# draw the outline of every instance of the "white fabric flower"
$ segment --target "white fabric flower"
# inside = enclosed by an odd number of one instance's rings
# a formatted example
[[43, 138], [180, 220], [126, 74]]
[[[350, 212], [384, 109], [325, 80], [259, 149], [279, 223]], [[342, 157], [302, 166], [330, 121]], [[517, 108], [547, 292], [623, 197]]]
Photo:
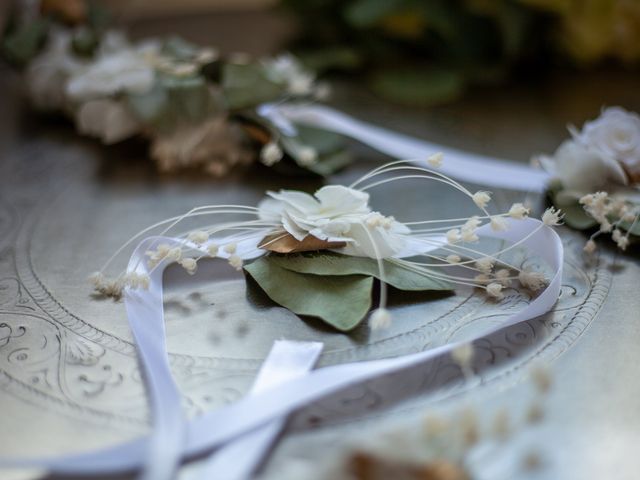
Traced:
[[82, 104], [79, 108], [76, 114], [76, 124], [78, 129], [81, 133], [101, 139], [103, 143], [110, 144], [118, 142], [137, 134], [141, 128], [140, 124], [121, 101], [109, 99], [99, 99], [88, 101]]
[[295, 238], [300, 241], [309, 235], [332, 242], [347, 242], [346, 246], [338, 250], [342, 253], [354, 256], [364, 256], [372, 258], [390, 258], [405, 248], [410, 230], [404, 225], [389, 217], [383, 217], [388, 221], [380, 222], [368, 222], [372, 214], [377, 215], [368, 206], [369, 194], [360, 191], [336, 185], [322, 187], [313, 196], [303, 192], [282, 190], [278, 192], [268, 192], [269, 198], [263, 200], [259, 206], [261, 219], [281, 223], [283, 228]]
[[71, 36], [69, 32], [60, 30], [53, 30], [49, 35], [49, 39], [46, 47], [38, 56], [31, 61], [26, 71], [25, 80], [29, 98], [36, 108], [43, 110], [64, 110], [67, 106], [66, 86], [70, 77], [79, 73], [85, 68], [86, 62], [75, 56], [71, 48]]
[[610, 181], [621, 183], [626, 183], [626, 177], [620, 165], [614, 159], [599, 152], [588, 148], [575, 140], [565, 140], [552, 156], [539, 156], [538, 160], [544, 169], [556, 176], [562, 183], [565, 189], [579, 193], [585, 193], [594, 191], [604, 187]]
[[630, 112], [620, 107], [610, 107], [602, 111], [598, 119], [585, 123], [581, 132], [571, 131], [575, 139], [582, 145], [591, 150], [598, 152], [607, 157], [620, 161], [640, 161], [640, 115]]
[[154, 80], [154, 71], [152, 59], [158, 54], [159, 46], [156, 42], [147, 42], [138, 46], [113, 52], [106, 53], [100, 57], [89, 67], [84, 71], [72, 77], [67, 86], [67, 94], [73, 101], [82, 101], [114, 95], [119, 92], [145, 93], [152, 87]]

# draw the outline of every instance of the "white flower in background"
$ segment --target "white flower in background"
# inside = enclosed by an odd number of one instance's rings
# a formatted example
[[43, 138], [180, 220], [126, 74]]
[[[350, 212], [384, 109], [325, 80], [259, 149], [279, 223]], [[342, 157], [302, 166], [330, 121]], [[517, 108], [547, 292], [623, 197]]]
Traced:
[[561, 181], [564, 188], [579, 195], [602, 188], [611, 181], [626, 183], [626, 177], [620, 165], [612, 158], [589, 148], [574, 140], [565, 140], [552, 156], [540, 156], [536, 158], [544, 169], [551, 173]]
[[296, 57], [290, 54], [286, 53], [264, 62], [267, 74], [272, 81], [286, 85], [290, 94], [295, 95], [308, 95], [314, 92], [315, 86], [315, 78], [313, 74], [306, 70]]
[[623, 162], [631, 161], [640, 162], [640, 116], [636, 113], [629, 112], [621, 107], [609, 107], [602, 111], [601, 115], [596, 119], [585, 123], [581, 131], [571, 130], [575, 140], [583, 146], [608, 158]]
[[71, 100], [80, 102], [114, 95], [120, 92], [139, 93], [145, 93], [152, 87], [154, 80], [153, 60], [158, 54], [160, 47], [156, 42], [146, 42], [138, 46], [106, 53], [100, 57], [85, 70], [73, 76], [67, 86], [67, 94]]
[[[263, 220], [280, 222], [286, 231], [299, 241], [310, 235], [322, 240], [348, 243], [340, 251], [348, 255], [376, 258], [389, 258], [402, 249], [405, 244], [405, 237], [411, 232], [406, 226], [389, 217], [385, 217], [371, 210], [368, 204], [369, 194], [337, 184], [321, 188], [313, 195], [297, 191], [268, 192], [269, 197], [259, 204], [260, 216]], [[380, 215], [385, 221], [368, 221]]]
[[109, 99], [98, 99], [85, 102], [80, 106], [76, 113], [76, 124], [78, 129], [81, 133], [101, 139], [103, 143], [110, 144], [118, 142], [137, 134], [141, 128], [140, 124], [123, 103], [122, 101]]
[[83, 71], [87, 63], [74, 55], [71, 48], [71, 35], [68, 31], [54, 30], [49, 33], [49, 39], [46, 47], [38, 56], [31, 61], [26, 71], [25, 80], [27, 89], [30, 99], [36, 108], [43, 110], [64, 110], [67, 106], [66, 86], [70, 77]]

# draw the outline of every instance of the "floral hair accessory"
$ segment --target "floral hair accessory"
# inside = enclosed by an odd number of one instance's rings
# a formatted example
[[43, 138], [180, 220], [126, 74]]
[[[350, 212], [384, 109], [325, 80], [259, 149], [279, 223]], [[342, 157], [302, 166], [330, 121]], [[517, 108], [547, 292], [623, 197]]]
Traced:
[[585, 123], [581, 130], [570, 125], [571, 138], [562, 143], [552, 156], [540, 155], [533, 159], [554, 176], [556, 181], [551, 184], [549, 192], [552, 202], [563, 210], [565, 222], [571, 227], [581, 229], [591, 229], [598, 227], [585, 244], [585, 251], [591, 253], [596, 249], [595, 238], [608, 233], [620, 249], [625, 250], [633, 238], [640, 235], [640, 197], [638, 191], [640, 180], [640, 115], [618, 107], [610, 107], [603, 110], [599, 118]]
[[[149, 285], [148, 275], [164, 263], [179, 263], [190, 275], [196, 272], [198, 263], [204, 259], [215, 257], [226, 259], [232, 268], [245, 271], [273, 301], [297, 314], [318, 317], [342, 332], [352, 330], [365, 318], [372, 307], [372, 292], [377, 278], [378, 286], [377, 304], [369, 318], [371, 328], [378, 328], [390, 325], [391, 315], [387, 309], [388, 286], [403, 290], [421, 291], [428, 290], [450, 291], [457, 285], [476, 287], [498, 301], [516, 284], [533, 291], [541, 289], [546, 283], [543, 273], [521, 268], [508, 261], [508, 252], [526, 243], [528, 237], [521, 238], [506, 247], [489, 251], [478, 244], [486, 232], [500, 233], [508, 230], [528, 216], [529, 210], [521, 204], [514, 204], [506, 213], [492, 214], [487, 209], [490, 198], [489, 192], [472, 192], [455, 181], [433, 169], [416, 165], [415, 161], [396, 161], [375, 169], [349, 186], [333, 185], [322, 187], [313, 194], [290, 190], [270, 191], [257, 207], [228, 205], [198, 207], [181, 216], [168, 219], [143, 230], [123, 245], [91, 279], [97, 291], [108, 296], [119, 297], [124, 288], [143, 289]], [[446, 184], [467, 198], [479, 214], [468, 217], [407, 222], [371, 208], [369, 192], [388, 183], [417, 179]], [[146, 249], [144, 259], [134, 264], [115, 278], [109, 279], [104, 274], [117, 255], [134, 242], [153, 233], [157, 234]], [[536, 229], [558, 224], [562, 216], [557, 210], [549, 209]], [[186, 219], [203, 219], [196, 229], [175, 233]]]
[[105, 144], [112, 144], [140, 135], [149, 139], [151, 156], [161, 171], [170, 172], [185, 169], [199, 169], [218, 177], [258, 161], [283, 173], [293, 174], [308, 173], [325, 176], [351, 162], [338, 136], [321, 129], [301, 127], [269, 113], [264, 104], [287, 102], [314, 102], [326, 98], [329, 93], [327, 85], [317, 82], [314, 74], [308, 70], [292, 55], [284, 54], [274, 58], [255, 59], [245, 54], [223, 55], [214, 48], [197, 46], [177, 37], [131, 43], [122, 32], [109, 29], [109, 14], [91, 2], [68, 2], [78, 6], [71, 21], [67, 2], [44, 2], [39, 10], [34, 2], [24, 2], [9, 21], [2, 42], [2, 53], [6, 59], [23, 68], [27, 95], [35, 107], [41, 110], [61, 112], [72, 118], [80, 134], [98, 138]]

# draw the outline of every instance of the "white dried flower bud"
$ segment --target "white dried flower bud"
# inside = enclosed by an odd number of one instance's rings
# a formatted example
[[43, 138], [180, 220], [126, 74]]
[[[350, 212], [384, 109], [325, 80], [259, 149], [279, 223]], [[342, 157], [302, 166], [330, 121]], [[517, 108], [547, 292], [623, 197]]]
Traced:
[[208, 241], [209, 237], [209, 234], [204, 231], [199, 230], [195, 231], [189, 232], [188, 239], [194, 243], [201, 245]]
[[216, 244], [212, 243], [207, 247], [207, 251], [210, 256], [212, 257], [216, 257], [218, 254], [219, 250], [219, 246]]
[[471, 230], [463, 229], [461, 236], [462, 241], [469, 243], [473, 243], [478, 241], [479, 239], [475, 232]]
[[525, 207], [522, 203], [516, 203], [511, 206], [511, 207], [508, 213], [509, 216], [515, 219], [522, 219], [527, 217], [529, 213], [529, 209]]
[[458, 229], [450, 229], [446, 234], [446, 238], [448, 243], [453, 244], [459, 241], [460, 239], [460, 230]]
[[543, 273], [529, 270], [530, 269], [524, 269], [519, 273], [518, 278], [519, 281], [522, 286], [529, 289], [533, 291], [538, 291], [546, 285], [547, 281]]
[[628, 247], [629, 243], [629, 240], [628, 235], [623, 235], [625, 236], [621, 236], [616, 240], [615, 240], [617, 245], [620, 249], [624, 251]]
[[389, 327], [391, 323], [391, 315], [389, 311], [383, 308], [378, 308], [371, 314], [370, 321], [370, 325], [373, 330], [384, 329]]
[[474, 282], [478, 284], [479, 285], [484, 285], [488, 284], [492, 281], [490, 276], [482, 273], [483, 274], [479, 274], [474, 277]]
[[182, 249], [179, 247], [175, 247], [170, 249], [167, 253], [165, 258], [169, 259], [167, 260], [178, 262], [182, 257]]
[[542, 220], [545, 225], [551, 226], [555, 226], [559, 225], [563, 217], [561, 210], [555, 209], [554, 207], [550, 207], [543, 213]]
[[461, 261], [461, 257], [458, 255], [454, 254], [451, 254], [446, 257], [446, 260], [448, 263], [455, 264], [459, 263]]
[[223, 248], [225, 252], [229, 254], [233, 254], [236, 253], [237, 249], [237, 244], [235, 243], [227, 243]]
[[484, 257], [482, 258], [477, 260], [475, 263], [476, 268], [481, 272], [486, 274], [490, 274], [493, 269], [494, 264], [494, 260], [490, 257]]
[[317, 162], [318, 155], [317, 151], [313, 148], [309, 146], [304, 146], [299, 149], [298, 154], [298, 161], [301, 166], [311, 166]]
[[500, 269], [495, 272], [495, 279], [506, 288], [510, 286], [511, 284], [511, 272], [507, 269]]
[[585, 244], [583, 248], [584, 252], [590, 254], [594, 253], [597, 248], [597, 246], [594, 240], [593, 239], [589, 239]]
[[474, 194], [473, 194], [472, 198], [475, 204], [480, 208], [485, 208], [491, 199], [490, 192], [484, 191], [479, 191]]
[[506, 221], [503, 217], [497, 216], [492, 216], [490, 222], [492, 230], [497, 231], [505, 231], [508, 229], [508, 225]]
[[268, 166], [271, 166], [278, 162], [282, 159], [283, 155], [283, 151], [277, 143], [273, 142], [269, 142], [261, 149], [260, 154], [260, 159], [262, 163]]
[[104, 275], [102, 272], [98, 271], [93, 273], [88, 277], [89, 282], [93, 285], [95, 289], [99, 289], [104, 285], [106, 280]]
[[460, 345], [452, 349], [451, 354], [452, 359], [463, 369], [469, 369], [473, 358], [474, 353], [474, 349], [473, 344], [469, 342]]
[[235, 270], [239, 271], [242, 269], [243, 265], [243, 260], [237, 255], [233, 254], [229, 257], [228, 261], [230, 266], [232, 266]]
[[443, 160], [443, 153], [441, 152], [437, 152], [427, 158], [427, 162], [430, 166], [435, 168], [439, 168], [442, 166]]
[[183, 258], [183, 259], [179, 261], [179, 264], [191, 275], [195, 274], [195, 273], [197, 269], [197, 261], [193, 258]]
[[502, 292], [503, 286], [499, 283], [494, 282], [486, 286], [486, 290], [488, 295], [497, 299], [500, 300], [504, 298], [504, 294]]

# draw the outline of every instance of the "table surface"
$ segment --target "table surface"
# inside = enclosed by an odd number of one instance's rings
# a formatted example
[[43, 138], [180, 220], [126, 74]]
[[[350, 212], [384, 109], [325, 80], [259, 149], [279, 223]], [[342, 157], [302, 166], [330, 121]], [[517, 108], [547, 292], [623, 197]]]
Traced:
[[[255, 204], [268, 188], [316, 189], [318, 181], [276, 176], [259, 166], [221, 181], [192, 174], [168, 177], [157, 174], [146, 157], [146, 145], [140, 140], [109, 147], [78, 137], [66, 121], [33, 115], [21, 100], [18, 77], [4, 69], [0, 83], [5, 98], [0, 130], [0, 401], [0, 450], [3, 455], [55, 454], [95, 448], [138, 436], [148, 430], [147, 406], [122, 303], [94, 299], [85, 279], [127, 238], [146, 225], [205, 203]], [[505, 447], [504, 455], [517, 455], [527, 448], [538, 448], [546, 462], [539, 479], [637, 478], [640, 462], [635, 451], [640, 440], [639, 319], [638, 281], [640, 277], [637, 251], [622, 255], [605, 246], [592, 262], [582, 258], [583, 235], [561, 228], [567, 254], [561, 299], [552, 313], [483, 339], [474, 363], [481, 380], [465, 385], [457, 369], [439, 360], [425, 368], [345, 390], [305, 408], [294, 417], [264, 471], [275, 479], [293, 458], [314, 459], [318, 451], [333, 452], [360, 430], [416, 419], [428, 411], [448, 412], [470, 402], [487, 415], [501, 404], [516, 412], [532, 396], [526, 368], [539, 362], [549, 365], [555, 383], [546, 404], [545, 421]], [[191, 416], [241, 398], [274, 339], [322, 340], [326, 345], [320, 365], [394, 356], [419, 351], [493, 326], [503, 308], [521, 308], [529, 299], [513, 291], [499, 308], [474, 292], [462, 291], [453, 296], [395, 296], [393, 327], [376, 333], [362, 326], [349, 335], [339, 334], [267, 302], [247, 302], [244, 279], [211, 261], [193, 279], [177, 269], [168, 271], [165, 303], [169, 349], [173, 369]], [[534, 152], [551, 152], [566, 135], [565, 125], [595, 116], [602, 105], [620, 105], [640, 111], [639, 76], [621, 72], [602, 72], [587, 76], [563, 73], [529, 85], [477, 90], [454, 104], [424, 110], [386, 104], [355, 85], [338, 84], [333, 104], [355, 116], [438, 143], [523, 162]], [[401, 192], [387, 189], [374, 199], [373, 206], [387, 213], [401, 212], [405, 220], [428, 214], [443, 216], [460, 209], [455, 196], [442, 188], [414, 186]], [[385, 160], [362, 146], [352, 145], [358, 159], [355, 165], [329, 179], [330, 183], [348, 183]], [[196, 41], [233, 45], [231, 34], [205, 35], [203, 20], [186, 19], [172, 24], [172, 31], [199, 32]], [[271, 40], [279, 22], [262, 22], [242, 15], [211, 22], [269, 25], [255, 34]], [[167, 21], [134, 24], [136, 35], [165, 32]], [[503, 209], [525, 193], [500, 191], [494, 193], [497, 205]], [[243, 48], [261, 53], [267, 43], [254, 40]], [[540, 213], [544, 199], [529, 197]], [[14, 471], [16, 478], [33, 474]]]

